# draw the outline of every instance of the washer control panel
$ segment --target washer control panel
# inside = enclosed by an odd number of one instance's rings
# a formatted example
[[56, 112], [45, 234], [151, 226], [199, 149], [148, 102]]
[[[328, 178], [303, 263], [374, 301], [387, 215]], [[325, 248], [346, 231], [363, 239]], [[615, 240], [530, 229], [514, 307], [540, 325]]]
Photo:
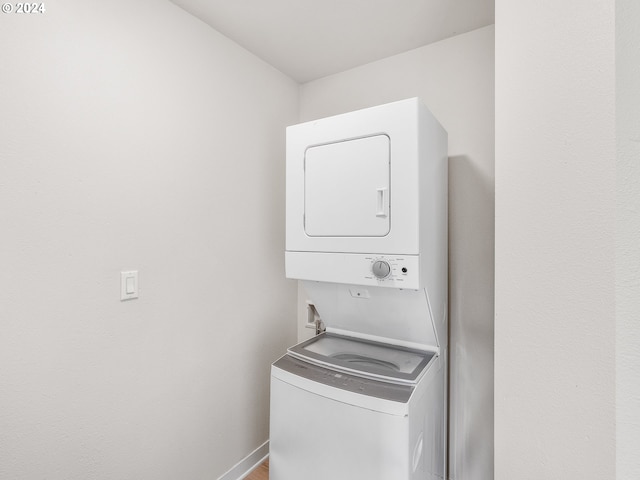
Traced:
[[306, 362], [289, 355], [284, 355], [272, 365], [274, 367], [313, 381], [319, 383], [358, 394], [403, 403], [408, 402], [414, 390], [415, 386], [396, 384], [379, 380], [370, 379], [338, 371], [325, 367]]

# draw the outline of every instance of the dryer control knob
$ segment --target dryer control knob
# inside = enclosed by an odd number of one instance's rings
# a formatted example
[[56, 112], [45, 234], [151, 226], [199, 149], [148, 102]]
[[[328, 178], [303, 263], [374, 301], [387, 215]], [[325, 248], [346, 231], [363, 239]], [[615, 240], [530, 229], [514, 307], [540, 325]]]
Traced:
[[391, 272], [391, 268], [389, 263], [383, 260], [378, 260], [373, 263], [372, 268], [372, 272], [375, 277], [379, 279], [383, 279], [388, 277]]

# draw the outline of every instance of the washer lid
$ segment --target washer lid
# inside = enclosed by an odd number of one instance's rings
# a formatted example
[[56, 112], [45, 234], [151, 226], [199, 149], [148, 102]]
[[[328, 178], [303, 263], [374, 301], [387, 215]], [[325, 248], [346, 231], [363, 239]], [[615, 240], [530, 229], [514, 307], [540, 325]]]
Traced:
[[319, 364], [361, 376], [372, 378], [378, 378], [397, 383], [415, 383], [420, 378], [426, 367], [435, 356], [433, 352], [414, 350], [393, 345], [387, 344], [329, 333], [324, 333], [290, 348], [289, 353], [294, 356]]

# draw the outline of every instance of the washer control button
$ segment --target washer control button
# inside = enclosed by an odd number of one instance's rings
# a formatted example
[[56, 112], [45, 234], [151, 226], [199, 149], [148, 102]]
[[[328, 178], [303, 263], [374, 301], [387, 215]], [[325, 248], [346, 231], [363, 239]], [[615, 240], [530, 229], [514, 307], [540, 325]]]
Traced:
[[387, 278], [391, 272], [391, 268], [389, 263], [383, 260], [378, 260], [373, 263], [372, 268], [372, 272], [376, 278], [381, 279]]

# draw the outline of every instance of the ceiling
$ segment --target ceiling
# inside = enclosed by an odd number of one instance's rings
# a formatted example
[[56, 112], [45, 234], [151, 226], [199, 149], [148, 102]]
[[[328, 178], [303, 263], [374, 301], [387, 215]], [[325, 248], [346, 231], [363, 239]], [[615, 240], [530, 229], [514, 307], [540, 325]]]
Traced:
[[494, 0], [170, 0], [174, 3], [297, 81], [303, 83], [409, 50], [494, 23]]

